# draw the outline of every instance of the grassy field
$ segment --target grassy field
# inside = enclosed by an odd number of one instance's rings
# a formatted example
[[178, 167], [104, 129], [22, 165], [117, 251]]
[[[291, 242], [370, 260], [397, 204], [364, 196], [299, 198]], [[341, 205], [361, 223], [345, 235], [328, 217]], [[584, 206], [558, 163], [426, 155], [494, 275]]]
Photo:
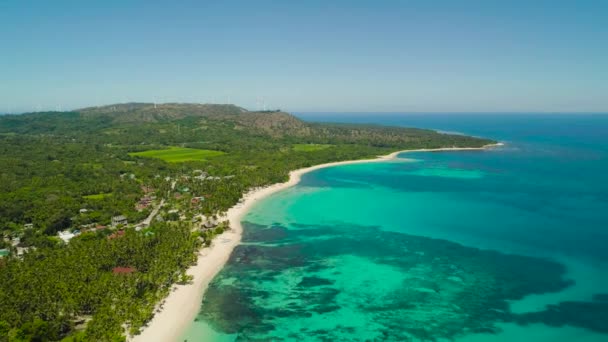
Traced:
[[110, 197], [114, 194], [110, 193], [102, 193], [98, 194], [94, 194], [85, 196], [82, 196], [86, 199], [96, 200], [100, 200], [106, 198], [106, 197]]
[[167, 149], [157, 150], [151, 150], [140, 152], [129, 153], [128, 155], [149, 158], [156, 158], [171, 163], [175, 163], [191, 161], [201, 161], [213, 157], [225, 154], [226, 153], [220, 151], [196, 149], [176, 147], [171, 147]]
[[311, 152], [326, 149], [334, 145], [326, 144], [297, 144], [293, 145], [293, 151], [304, 152]]

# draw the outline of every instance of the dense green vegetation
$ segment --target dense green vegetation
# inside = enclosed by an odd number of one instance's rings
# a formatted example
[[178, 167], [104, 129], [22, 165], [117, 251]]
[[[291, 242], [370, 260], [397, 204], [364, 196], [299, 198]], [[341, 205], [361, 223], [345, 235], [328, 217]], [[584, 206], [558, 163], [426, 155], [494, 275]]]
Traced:
[[[200, 215], [207, 217], [219, 216], [238, 201], [247, 189], [287, 180], [289, 170], [332, 161], [367, 158], [405, 149], [461, 146], [480, 147], [492, 141], [464, 136], [440, 134], [429, 130], [376, 126], [306, 123], [284, 112], [249, 112], [231, 105], [168, 104], [155, 106], [150, 104], [128, 104], [91, 108], [73, 112], [55, 112], [0, 116], [0, 230], [3, 236], [0, 248], [8, 248], [12, 254], [0, 260], [0, 341], [7, 340], [121, 340], [123, 325], [133, 334], [151, 317], [154, 305], [166, 294], [170, 285], [183, 279], [183, 271], [193, 260], [199, 244], [206, 244], [227, 226], [217, 223], [210, 230], [203, 227]], [[63, 243], [56, 233], [68, 231], [76, 235], [69, 243]], [[128, 222], [110, 228], [112, 217], [122, 215]], [[155, 208], [160, 211], [149, 228], [144, 220]], [[133, 270], [129, 274], [115, 273], [116, 268]]]
[[303, 152], [313, 152], [329, 148], [333, 145], [325, 144], [295, 144], [293, 147], [294, 151]]
[[220, 151], [206, 150], [178, 147], [170, 147], [170, 148], [158, 150], [150, 150], [139, 152], [133, 152], [128, 155], [132, 156], [150, 158], [157, 158], [170, 163], [176, 163], [190, 161], [202, 161], [207, 159], [213, 157], [225, 154], [226, 153]]
[[62, 248], [41, 248], [26, 254], [23, 260], [10, 259], [6, 262], [0, 274], [1, 292], [0, 329], [5, 328], [2, 334], [12, 340], [58, 340], [66, 333], [87, 322], [87, 330], [80, 335], [88, 341], [119, 340], [123, 333], [122, 324], [126, 323], [133, 334], [152, 316], [155, 303], [167, 293], [171, 284], [183, 277], [184, 271], [193, 261], [193, 251], [198, 243], [188, 226], [163, 224], [154, 226], [145, 232], [127, 230], [125, 235], [119, 238], [109, 239], [102, 234], [87, 233]]

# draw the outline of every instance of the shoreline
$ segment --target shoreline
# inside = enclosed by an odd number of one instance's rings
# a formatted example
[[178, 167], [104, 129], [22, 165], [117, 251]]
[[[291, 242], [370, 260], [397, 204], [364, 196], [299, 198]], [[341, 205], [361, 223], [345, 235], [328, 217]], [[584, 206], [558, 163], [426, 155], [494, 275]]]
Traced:
[[288, 181], [254, 189], [244, 194], [242, 200], [228, 210], [227, 216], [231, 229], [216, 237], [210, 246], [199, 250], [196, 265], [192, 266], [187, 270], [187, 274], [193, 276], [192, 283], [185, 285], [173, 285], [169, 295], [165, 298], [160, 306], [160, 311], [156, 313], [152, 319], [139, 335], [127, 338], [128, 341], [138, 342], [161, 341], [178, 341], [198, 314], [203, 297], [209, 284], [227, 262], [233, 250], [240, 242], [243, 229], [241, 221], [252, 206], [262, 199], [276, 192], [292, 187], [300, 182], [302, 175], [319, 169], [341, 165], [387, 161], [396, 159], [400, 153], [454, 151], [483, 150], [504, 145], [502, 142], [478, 147], [423, 149], [397, 151], [389, 154], [372, 159], [341, 161], [322, 164], [290, 171]]

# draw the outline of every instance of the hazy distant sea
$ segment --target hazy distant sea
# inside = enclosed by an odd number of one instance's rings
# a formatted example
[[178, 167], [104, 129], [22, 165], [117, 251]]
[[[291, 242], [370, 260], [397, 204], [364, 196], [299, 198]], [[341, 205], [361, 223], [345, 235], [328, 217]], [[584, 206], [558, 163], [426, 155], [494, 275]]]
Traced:
[[243, 244], [236, 248], [228, 264], [213, 281], [202, 304], [201, 312], [184, 337], [187, 341], [284, 340], [492, 341], [608, 341], [608, 115], [556, 114], [395, 114], [301, 113], [300, 117], [309, 120], [376, 123], [427, 128], [493, 138], [507, 145], [491, 151], [479, 151], [401, 154], [402, 161], [350, 165], [323, 169], [307, 174], [298, 186], [276, 194], [257, 205], [246, 217]]

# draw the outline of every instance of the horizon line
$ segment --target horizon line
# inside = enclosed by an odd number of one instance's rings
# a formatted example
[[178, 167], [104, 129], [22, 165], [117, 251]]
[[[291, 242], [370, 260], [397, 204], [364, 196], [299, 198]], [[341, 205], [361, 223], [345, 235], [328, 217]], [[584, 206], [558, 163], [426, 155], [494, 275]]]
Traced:
[[[380, 111], [366, 110], [283, 110], [278, 107], [273, 109], [271, 108], [266, 110], [278, 110], [289, 113], [331, 114], [426, 114], [608, 114], [608, 109], [603, 111], [573, 111], [539, 110], [521, 110], [511, 111], [507, 110], [503, 111], [499, 110], [473, 110], [469, 111], [465, 110], [442, 110], [431, 110], [427, 111], [423, 110], [384, 110]], [[164, 102], [160, 103], [156, 102], [131, 101], [129, 102], [120, 102], [107, 104], [86, 106], [62, 110], [61, 107], [53, 109], [41, 109], [25, 111], [0, 112], [0, 115], [15, 115], [52, 112], [58, 113], [63, 112], [74, 112], [79, 110], [91, 108], [106, 107], [117, 105], [142, 104], [145, 105], [166, 105], [173, 104], [196, 105], [231, 105], [245, 109], [252, 112], [263, 111], [262, 109], [249, 109], [234, 103], [189, 102]]]

